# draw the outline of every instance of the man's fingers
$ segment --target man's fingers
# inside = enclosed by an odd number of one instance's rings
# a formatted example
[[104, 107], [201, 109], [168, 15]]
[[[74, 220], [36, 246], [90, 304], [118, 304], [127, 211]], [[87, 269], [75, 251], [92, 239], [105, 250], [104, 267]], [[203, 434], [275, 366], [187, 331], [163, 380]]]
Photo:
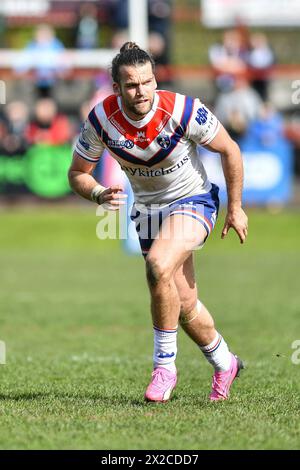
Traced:
[[224, 226], [222, 233], [222, 239], [226, 236], [230, 228], [233, 228], [237, 234], [239, 238], [241, 243], [244, 243], [248, 235], [248, 219], [246, 215], [242, 209], [237, 212], [229, 213], [228, 212], [225, 219]]
[[116, 201], [116, 203], [125, 204], [128, 196], [129, 195], [122, 193], [123, 194], [112, 192], [104, 194], [103, 195], [102, 197], [104, 202], [109, 202]]
[[228, 232], [231, 227], [234, 228], [234, 229], [238, 235], [241, 243], [244, 243], [248, 234], [248, 232], [247, 228], [241, 228], [236, 227], [233, 225], [225, 224], [225, 225], [222, 232], [221, 238], [224, 239], [228, 233]]
[[246, 238], [244, 234], [245, 233], [241, 233], [240, 235], [239, 233], [239, 236], [241, 244], [243, 244], [244, 243]]
[[108, 211], [118, 211], [120, 209], [119, 205], [115, 205], [115, 206], [113, 205], [109, 202], [105, 202], [100, 206], [104, 207], [102, 208]]
[[102, 196], [110, 195], [113, 194], [118, 193], [123, 191], [123, 188], [119, 185], [115, 185], [110, 187], [108, 187], [104, 192], [103, 190]]
[[110, 199], [112, 200], [106, 200], [106, 203], [110, 203], [110, 204], [118, 206], [119, 205], [125, 205], [126, 203], [126, 201], [120, 200], [116, 200]]
[[113, 202], [117, 204], [119, 203], [122, 204], [126, 204], [127, 196], [126, 194], [110, 194], [105, 196], [104, 195], [103, 200], [106, 202]]
[[239, 229], [235, 228], [236, 231], [240, 239], [240, 242], [243, 244], [245, 242], [247, 235], [247, 229], [243, 228], [245, 229]]
[[125, 199], [127, 198], [127, 194], [122, 193], [122, 194], [117, 193], [113, 193], [111, 196], [112, 199]]
[[118, 201], [110, 200], [103, 203], [102, 206], [105, 210], [112, 211], [117, 211], [123, 206], [127, 203], [123, 201]]
[[104, 193], [102, 197], [103, 202], [102, 205], [105, 210], [111, 210], [115, 211], [119, 210], [120, 207], [126, 205], [128, 195], [123, 193], [119, 194], [121, 193], [118, 192], [124, 190], [119, 186], [113, 186], [109, 188], [108, 187], [106, 194]]
[[224, 239], [228, 232], [229, 228], [229, 227], [226, 223], [223, 228], [221, 238]]
[[113, 185], [115, 186], [111, 186], [111, 187], [107, 189], [110, 189], [110, 193], [115, 193], [124, 191], [123, 190], [123, 188], [119, 185]]

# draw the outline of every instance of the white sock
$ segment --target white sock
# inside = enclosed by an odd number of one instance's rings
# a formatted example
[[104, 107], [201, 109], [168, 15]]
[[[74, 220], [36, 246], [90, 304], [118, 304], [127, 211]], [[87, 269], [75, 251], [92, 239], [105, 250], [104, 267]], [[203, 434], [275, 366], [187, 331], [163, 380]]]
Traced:
[[172, 372], [176, 372], [175, 361], [177, 353], [177, 328], [173, 330], [168, 330], [158, 329], [157, 327], [153, 327], [154, 331], [154, 351], [153, 358], [154, 368], [158, 367], [162, 367]]
[[199, 346], [209, 363], [213, 365], [214, 369], [217, 371], [228, 371], [230, 367], [231, 361], [231, 355], [227, 345], [222, 336], [217, 332], [215, 339], [209, 344], [205, 346]]

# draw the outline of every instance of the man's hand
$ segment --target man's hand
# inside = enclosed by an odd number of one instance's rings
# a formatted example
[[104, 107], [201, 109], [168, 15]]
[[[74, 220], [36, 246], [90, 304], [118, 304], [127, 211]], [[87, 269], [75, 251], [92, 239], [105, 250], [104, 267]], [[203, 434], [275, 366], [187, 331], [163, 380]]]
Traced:
[[119, 194], [124, 190], [121, 186], [117, 185], [116, 186], [112, 186], [103, 191], [98, 198], [98, 203], [104, 207], [104, 209], [109, 210], [117, 210], [119, 209], [121, 205], [125, 205], [126, 204], [127, 194], [121, 193], [123, 194]]
[[222, 232], [221, 238], [224, 239], [228, 232], [230, 228], [234, 229], [238, 235], [241, 243], [244, 243], [248, 234], [248, 219], [245, 213], [241, 207], [237, 209], [228, 209], [224, 225]]

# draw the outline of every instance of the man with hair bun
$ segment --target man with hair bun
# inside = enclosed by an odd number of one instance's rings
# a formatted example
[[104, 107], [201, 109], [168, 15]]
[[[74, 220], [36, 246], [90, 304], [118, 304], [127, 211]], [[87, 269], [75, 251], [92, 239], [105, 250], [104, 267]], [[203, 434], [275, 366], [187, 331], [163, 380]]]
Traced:
[[230, 228], [235, 230], [242, 244], [246, 241], [248, 227], [247, 218], [241, 206], [243, 179], [243, 165], [239, 148], [216, 118], [199, 99], [163, 90], [157, 90], [152, 57], [134, 43], [126, 42], [113, 60], [111, 70], [114, 94], [108, 97], [94, 107], [88, 116], [77, 142], [69, 175], [70, 184], [74, 191], [85, 198], [112, 210], [117, 210], [124, 204], [126, 196], [119, 185], [104, 188], [93, 178], [92, 173], [104, 149], [108, 150], [128, 176], [135, 196], [135, 201], [131, 217], [135, 221], [145, 262], [147, 281], [151, 298], [151, 308], [154, 335], [153, 374], [144, 399], [153, 402], [167, 402], [176, 385], [177, 377], [175, 362], [177, 351], [177, 322], [198, 346], [214, 369], [210, 401], [227, 400], [231, 385], [243, 366], [242, 361], [229, 350], [225, 341], [215, 328], [213, 318], [198, 297], [193, 264], [193, 252], [204, 244], [215, 224], [219, 208], [218, 187], [209, 181], [204, 168], [197, 154], [197, 145], [202, 145], [211, 151], [220, 153], [227, 186], [228, 206], [221, 238], [225, 238]]

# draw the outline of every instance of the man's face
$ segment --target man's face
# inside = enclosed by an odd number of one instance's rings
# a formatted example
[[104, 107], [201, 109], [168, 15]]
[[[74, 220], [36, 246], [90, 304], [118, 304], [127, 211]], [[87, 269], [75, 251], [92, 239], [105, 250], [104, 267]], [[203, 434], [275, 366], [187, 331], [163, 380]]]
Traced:
[[152, 69], [151, 62], [146, 62], [148, 63], [135, 66], [124, 65], [120, 66], [120, 84], [114, 83], [113, 85], [115, 94], [121, 96], [123, 108], [128, 117], [134, 120], [140, 120], [148, 114], [152, 107], [154, 99], [154, 94], [157, 84]]

